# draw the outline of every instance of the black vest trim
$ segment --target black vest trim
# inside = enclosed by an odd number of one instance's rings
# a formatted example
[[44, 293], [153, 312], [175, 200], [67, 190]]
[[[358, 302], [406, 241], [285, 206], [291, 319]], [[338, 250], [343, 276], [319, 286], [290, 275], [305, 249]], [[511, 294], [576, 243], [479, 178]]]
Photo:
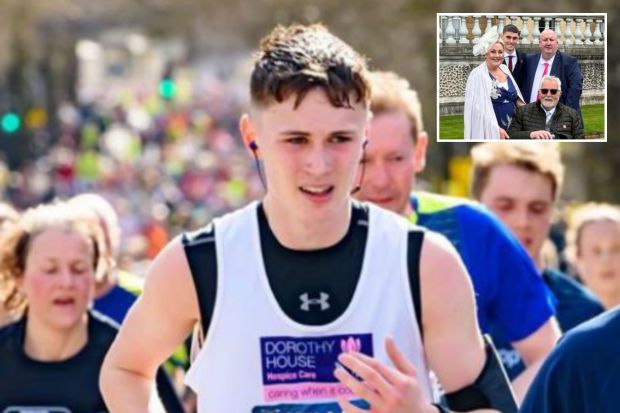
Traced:
[[202, 333], [206, 335], [212, 318], [215, 305], [217, 286], [217, 263], [215, 243], [215, 229], [213, 223], [196, 232], [189, 234], [185, 232], [182, 236], [182, 242], [189, 265], [197, 296], [200, 313]]

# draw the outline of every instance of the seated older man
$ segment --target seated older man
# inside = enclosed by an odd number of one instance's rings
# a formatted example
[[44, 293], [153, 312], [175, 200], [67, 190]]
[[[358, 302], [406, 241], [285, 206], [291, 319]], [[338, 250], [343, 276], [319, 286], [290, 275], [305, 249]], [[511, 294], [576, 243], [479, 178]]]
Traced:
[[559, 102], [561, 94], [561, 80], [554, 76], [544, 76], [540, 84], [537, 101], [525, 105], [517, 109], [515, 116], [512, 120], [508, 132], [511, 139], [584, 139], [584, 127], [579, 113], [574, 109]]

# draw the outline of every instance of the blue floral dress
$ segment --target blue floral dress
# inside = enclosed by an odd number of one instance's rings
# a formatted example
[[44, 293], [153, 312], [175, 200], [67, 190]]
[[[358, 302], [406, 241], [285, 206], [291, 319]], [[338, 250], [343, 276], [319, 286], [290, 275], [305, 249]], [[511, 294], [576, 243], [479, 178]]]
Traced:
[[508, 90], [501, 86], [493, 76], [489, 74], [492, 81], [491, 98], [496, 118], [499, 126], [505, 130], [508, 130], [511, 121], [516, 111], [516, 103], [518, 98], [518, 94], [515, 86], [509, 76], [507, 78]]

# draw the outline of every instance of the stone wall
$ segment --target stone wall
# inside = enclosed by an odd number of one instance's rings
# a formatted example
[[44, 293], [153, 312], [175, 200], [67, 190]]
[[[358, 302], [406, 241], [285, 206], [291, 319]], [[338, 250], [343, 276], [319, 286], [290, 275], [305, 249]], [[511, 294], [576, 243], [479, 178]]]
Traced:
[[[440, 115], [446, 115], [463, 114], [463, 109], [466, 83], [470, 72], [484, 60], [484, 56], [472, 56], [472, 45], [440, 45], [439, 52], [439, 97]], [[587, 46], [560, 46], [559, 50], [567, 53], [577, 58], [584, 77], [581, 105], [604, 103], [605, 85], [604, 46], [591, 45]], [[536, 53], [540, 50], [537, 44], [518, 47], [520, 51], [527, 53]]]

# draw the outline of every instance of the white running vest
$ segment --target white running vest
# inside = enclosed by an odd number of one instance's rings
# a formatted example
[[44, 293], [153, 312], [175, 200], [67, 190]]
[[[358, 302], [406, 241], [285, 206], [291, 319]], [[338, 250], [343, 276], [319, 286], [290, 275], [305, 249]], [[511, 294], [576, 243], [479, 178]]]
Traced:
[[361, 276], [350, 304], [341, 316], [327, 325], [311, 326], [300, 324], [289, 318], [279, 306], [269, 285], [263, 262], [255, 202], [237, 211], [215, 220], [218, 283], [214, 312], [204, 344], [187, 373], [186, 382], [197, 394], [199, 413], [329, 413], [341, 413], [334, 396], [341, 395], [358, 400], [332, 376], [337, 356], [344, 351], [355, 350], [371, 355], [391, 366], [385, 350], [384, 339], [389, 336], [393, 337], [399, 347], [415, 366], [423, 393], [430, 401], [432, 392], [422, 344], [411, 298], [407, 266], [407, 238], [409, 222], [395, 214], [369, 205], [369, 228]]

